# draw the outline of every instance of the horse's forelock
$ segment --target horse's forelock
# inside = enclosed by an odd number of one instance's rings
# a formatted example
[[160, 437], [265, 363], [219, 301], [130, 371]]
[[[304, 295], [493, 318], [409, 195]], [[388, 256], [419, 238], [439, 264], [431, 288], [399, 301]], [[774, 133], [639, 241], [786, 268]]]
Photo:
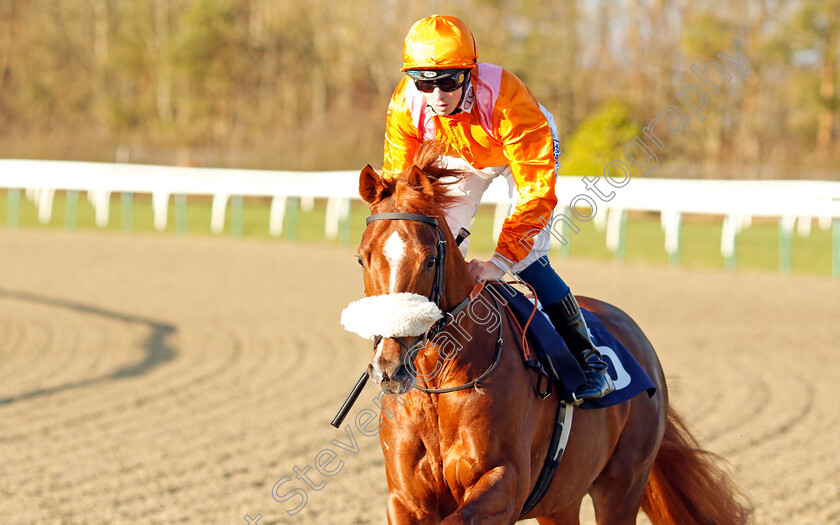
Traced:
[[414, 212], [432, 216], [436, 215], [439, 210], [444, 209], [454, 204], [460, 197], [449, 193], [448, 187], [459, 182], [467, 175], [462, 170], [450, 169], [441, 166], [438, 160], [444, 151], [443, 147], [434, 141], [428, 141], [423, 143], [415, 156], [414, 165], [426, 175], [430, 183], [432, 195], [428, 195], [419, 189], [409, 185], [408, 180], [412, 168], [408, 169], [393, 181], [394, 185], [391, 192], [396, 196], [401, 203], [411, 208]]

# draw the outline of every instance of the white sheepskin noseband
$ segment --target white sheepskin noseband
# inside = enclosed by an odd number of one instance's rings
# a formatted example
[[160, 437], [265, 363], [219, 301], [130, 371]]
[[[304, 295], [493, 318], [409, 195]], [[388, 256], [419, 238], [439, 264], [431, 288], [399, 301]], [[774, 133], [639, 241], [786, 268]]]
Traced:
[[441, 310], [426, 297], [413, 293], [408, 292], [371, 296], [353, 302], [342, 312], [341, 323], [345, 329], [366, 338], [372, 339], [376, 336], [388, 337], [397, 337], [418, 336], [427, 332], [432, 325], [443, 316]]

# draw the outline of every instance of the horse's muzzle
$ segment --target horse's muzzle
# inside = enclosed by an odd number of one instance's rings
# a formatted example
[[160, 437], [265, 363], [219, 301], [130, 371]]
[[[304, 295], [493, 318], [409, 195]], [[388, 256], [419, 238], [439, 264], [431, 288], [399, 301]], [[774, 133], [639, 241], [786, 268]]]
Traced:
[[384, 371], [382, 367], [371, 364], [368, 367], [368, 373], [373, 380], [382, 390], [391, 394], [404, 394], [413, 388], [417, 383], [417, 376], [415, 376], [410, 367], [404, 364], [399, 366], [391, 373]]
[[403, 394], [413, 389], [416, 384], [416, 377], [406, 365], [402, 365], [396, 370], [392, 376], [382, 376], [382, 379], [378, 383], [384, 392], [395, 394]]

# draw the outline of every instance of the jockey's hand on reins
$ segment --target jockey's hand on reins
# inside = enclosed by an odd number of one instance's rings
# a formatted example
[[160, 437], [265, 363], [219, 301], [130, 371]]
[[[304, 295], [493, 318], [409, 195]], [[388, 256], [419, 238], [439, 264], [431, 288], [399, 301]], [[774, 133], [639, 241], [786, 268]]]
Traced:
[[504, 277], [505, 273], [499, 266], [490, 261], [481, 261], [473, 258], [468, 264], [469, 271], [475, 282], [478, 282], [482, 280], [488, 280], [493, 281], [500, 280]]

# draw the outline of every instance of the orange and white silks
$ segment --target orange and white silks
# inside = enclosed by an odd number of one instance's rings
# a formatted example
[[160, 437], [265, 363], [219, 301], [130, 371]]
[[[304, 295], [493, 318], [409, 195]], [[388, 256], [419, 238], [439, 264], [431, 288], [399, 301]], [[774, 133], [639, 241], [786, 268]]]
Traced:
[[394, 92], [387, 112], [383, 172], [383, 177], [390, 178], [409, 168], [420, 145], [427, 140], [436, 140], [446, 148], [446, 155], [461, 158], [476, 169], [508, 165], [520, 197], [512, 214], [505, 220], [497, 243], [496, 254], [512, 265], [526, 258], [533, 248], [535, 235], [550, 223], [551, 214], [557, 202], [554, 190], [556, 157], [559, 153], [559, 146], [553, 138], [549, 120], [531, 92], [515, 75], [496, 65], [481, 63], [472, 69], [471, 82], [463, 87], [466, 91], [458, 112], [447, 116], [436, 115], [426, 104], [423, 94], [417, 90], [410, 78], [403, 79]]

